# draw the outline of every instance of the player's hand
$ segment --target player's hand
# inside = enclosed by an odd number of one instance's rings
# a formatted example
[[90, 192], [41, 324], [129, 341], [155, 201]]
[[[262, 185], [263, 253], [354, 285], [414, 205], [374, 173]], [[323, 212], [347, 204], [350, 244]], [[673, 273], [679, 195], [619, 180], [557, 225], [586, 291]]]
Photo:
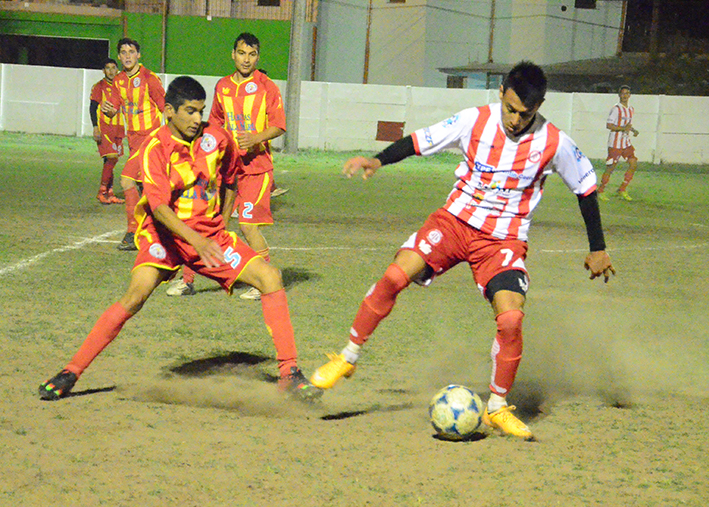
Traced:
[[100, 130], [98, 126], [94, 126], [96, 127], [93, 127], [93, 137], [94, 141], [98, 144], [100, 144], [101, 140], [101, 135]]
[[215, 268], [225, 263], [224, 254], [220, 246], [215, 241], [202, 237], [201, 240], [192, 245], [196, 250], [205, 266], [209, 268]]
[[116, 108], [109, 102], [105, 101], [100, 106], [101, 110], [104, 114], [110, 118], [114, 117], [117, 113], [118, 112]]
[[616, 272], [611, 263], [610, 257], [608, 255], [605, 251], [598, 251], [589, 253], [585, 260], [584, 265], [585, 269], [590, 271], [591, 273], [590, 279], [594, 279], [603, 275], [605, 284], [607, 283], [611, 274], [615, 275]]
[[355, 157], [349, 160], [344, 164], [343, 172], [349, 179], [361, 169], [363, 170], [363, 178], [365, 180], [374, 175], [377, 169], [381, 167], [381, 161], [376, 158], [368, 158], [360, 156], [359, 157]]
[[633, 133], [634, 137], [637, 137], [639, 135], [639, 131], [633, 128], [631, 130]]
[[242, 132], [237, 132], [237, 139], [239, 147], [244, 150], [249, 151], [254, 147], [260, 143], [256, 134], [251, 132], [244, 131]]

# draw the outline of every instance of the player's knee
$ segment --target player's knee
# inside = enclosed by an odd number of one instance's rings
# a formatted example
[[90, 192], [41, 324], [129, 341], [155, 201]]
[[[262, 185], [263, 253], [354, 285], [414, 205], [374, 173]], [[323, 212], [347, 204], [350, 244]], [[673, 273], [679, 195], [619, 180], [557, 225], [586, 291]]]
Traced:
[[255, 267], [256, 269], [253, 286], [264, 294], [275, 292], [283, 288], [283, 284], [280, 270], [265, 261], [260, 262], [256, 261], [257, 263]]

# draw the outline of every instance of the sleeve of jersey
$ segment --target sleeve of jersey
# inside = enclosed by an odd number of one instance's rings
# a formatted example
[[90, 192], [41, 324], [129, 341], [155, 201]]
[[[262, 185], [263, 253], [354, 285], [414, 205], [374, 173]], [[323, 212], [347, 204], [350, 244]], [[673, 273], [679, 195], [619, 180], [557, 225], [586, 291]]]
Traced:
[[100, 103], [102, 98], [101, 93], [101, 91], [97, 83], [91, 88], [90, 100], [95, 102]]
[[554, 167], [568, 188], [577, 195], [588, 195], [596, 189], [597, 178], [593, 167], [590, 161], [581, 151], [570, 137], [563, 132], [559, 133], [559, 145], [553, 160]]
[[268, 127], [276, 127], [286, 131], [286, 119], [282, 99], [279, 88], [270, 80], [267, 87], [267, 105]]
[[208, 121], [210, 124], [222, 127], [224, 126], [224, 115], [222, 106], [218, 92], [219, 83], [218, 82], [216, 88], [215, 86], [215, 91]]
[[167, 159], [163, 156], [161, 144], [157, 138], [150, 138], [149, 141], [142, 145], [140, 151], [140, 161], [143, 177], [143, 193], [147, 198], [149, 206], [154, 211], [159, 205], [164, 204], [169, 206], [171, 194], [171, 186], [169, 178]]
[[612, 124], [616, 126], [619, 126], [619, 108], [615, 106], [610, 110], [606, 123], [608, 123]]
[[474, 122], [475, 109], [458, 112], [449, 118], [429, 127], [417, 130], [412, 133], [416, 154], [421, 155], [431, 155], [449, 148], [456, 147], [459, 142], [464, 136], [470, 132], [470, 127]]
[[162, 83], [158, 76], [151, 72], [149, 79], [148, 87], [149, 91], [149, 95], [152, 101], [157, 105], [158, 109], [162, 112], [164, 111], [165, 103], [165, 91], [162, 85]]

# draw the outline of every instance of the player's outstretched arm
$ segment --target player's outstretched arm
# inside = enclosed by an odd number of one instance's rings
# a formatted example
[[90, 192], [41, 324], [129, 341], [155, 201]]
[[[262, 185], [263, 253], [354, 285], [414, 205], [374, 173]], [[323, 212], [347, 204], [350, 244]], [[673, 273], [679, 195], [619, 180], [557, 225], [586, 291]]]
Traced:
[[376, 158], [368, 158], [360, 156], [348, 160], [344, 165], [343, 174], [350, 178], [361, 169], [363, 172], [363, 179], [367, 179], [372, 176], [382, 165], [380, 160]]
[[605, 284], [609, 281], [610, 275], [615, 275], [616, 271], [612, 265], [609, 255], [604, 251], [595, 251], [588, 254], [584, 262], [585, 269], [591, 271], [590, 279], [594, 279], [603, 275]]
[[416, 153], [412, 136], [408, 135], [390, 145], [373, 158], [359, 157], [352, 158], [345, 163], [343, 172], [349, 179], [361, 169], [363, 170], [363, 179], [367, 179], [373, 175], [380, 167], [400, 161]]

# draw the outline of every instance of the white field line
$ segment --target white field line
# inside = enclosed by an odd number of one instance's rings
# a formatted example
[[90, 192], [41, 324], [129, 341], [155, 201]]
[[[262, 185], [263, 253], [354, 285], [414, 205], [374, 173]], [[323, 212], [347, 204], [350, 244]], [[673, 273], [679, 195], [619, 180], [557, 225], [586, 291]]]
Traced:
[[[115, 230], [90, 238], [86, 238], [75, 243], [47, 251], [4, 267], [0, 267], [0, 276], [26, 268], [53, 254], [82, 249], [87, 245], [101, 243], [117, 243], [118, 241], [107, 239], [125, 231]], [[270, 250], [295, 251], [380, 251], [389, 250], [393, 251], [397, 247], [377, 248], [362, 248], [341, 246], [327, 247], [281, 247], [273, 246]], [[705, 242], [696, 244], [682, 245], [620, 248], [608, 249], [609, 252], [633, 251], [680, 250], [703, 248], [709, 244]], [[587, 249], [535, 249], [541, 253], [557, 254], [576, 253], [586, 253]]]
[[90, 244], [103, 242], [107, 238], [123, 232], [122, 230], [116, 230], [91, 238], [87, 238], [78, 242], [41, 253], [29, 258], [20, 261], [14, 264], [0, 268], [0, 275], [3, 275], [26, 268], [55, 253], [62, 253], [68, 251], [81, 249]]

